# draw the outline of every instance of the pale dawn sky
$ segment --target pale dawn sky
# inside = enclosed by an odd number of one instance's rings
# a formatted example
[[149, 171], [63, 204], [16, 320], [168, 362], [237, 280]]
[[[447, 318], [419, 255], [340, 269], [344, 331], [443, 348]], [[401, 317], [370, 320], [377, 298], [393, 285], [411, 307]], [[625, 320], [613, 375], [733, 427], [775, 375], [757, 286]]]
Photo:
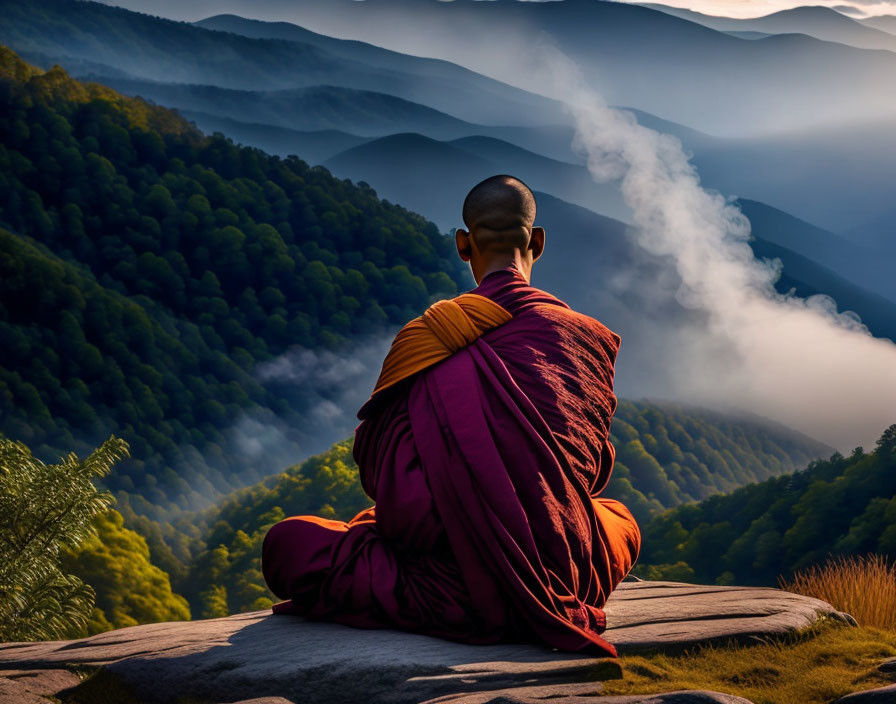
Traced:
[[660, 4], [689, 9], [706, 14], [739, 18], [748, 18], [757, 17], [800, 6], [814, 5], [832, 7], [856, 17], [864, 17], [883, 14], [896, 15], [896, 0], [881, 2], [877, 0], [835, 0], [831, 2], [820, 0], [801, 2], [790, 0], [661, 0]]
[[[820, 5], [832, 7], [857, 17], [880, 15], [896, 15], [896, 0], [806, 0], [802, 3], [798, 0], [659, 0], [660, 4], [694, 10], [705, 14], [741, 18], [757, 17], [803, 5]], [[245, 2], [205, 0], [99, 0], [107, 4], [120, 6], [129, 9], [179, 20], [195, 21], [214, 14], [229, 12], [266, 19], [275, 19], [264, 13], [245, 12]], [[655, 0], [638, 0], [635, 4], [646, 4]], [[280, 2], [284, 6], [288, 7], [288, 3]], [[632, 0], [618, 0], [625, 3]]]

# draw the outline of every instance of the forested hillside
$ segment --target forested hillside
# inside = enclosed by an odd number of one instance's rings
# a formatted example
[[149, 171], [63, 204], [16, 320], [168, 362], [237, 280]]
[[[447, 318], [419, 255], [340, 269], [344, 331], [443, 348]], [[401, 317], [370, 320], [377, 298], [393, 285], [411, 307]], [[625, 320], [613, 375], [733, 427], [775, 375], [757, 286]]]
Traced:
[[180, 595], [173, 593], [169, 575], [158, 566], [152, 563], [146, 540], [137, 532], [124, 527], [123, 515], [111, 508], [92, 521], [96, 533], [78, 548], [65, 551], [62, 558], [63, 569], [91, 586], [96, 593], [96, 600], [85, 631], [70, 635], [74, 637], [145, 623], [190, 619], [191, 614], [187, 601]]
[[642, 526], [663, 509], [699, 500], [755, 482], [799, 469], [815, 459], [829, 456], [833, 449], [785, 427], [758, 417], [729, 415], [676, 404], [632, 402], [620, 400], [611, 428], [611, 438], [617, 451], [616, 463], [607, 494], [626, 503]]
[[[785, 428], [759, 419], [739, 419], [684, 407], [622, 401], [613, 422], [612, 437], [618, 449], [614, 474], [605, 495], [624, 500], [644, 527], [660, 510], [800, 467], [831, 450]], [[202, 518], [207, 528], [185, 579], [174, 582], [191, 603], [194, 616], [212, 616], [267, 607], [273, 596], [266, 590], [260, 569], [261, 545], [269, 526], [289, 515], [313, 514], [346, 521], [372, 503], [362, 490], [351, 454], [351, 439], [329, 450], [254, 486], [236, 492]]]
[[700, 504], [679, 507], [655, 519], [645, 530], [641, 564], [646, 573], [674, 575], [704, 583], [712, 582], [774, 585], [779, 575], [789, 576], [793, 571], [824, 560], [829, 555], [867, 554], [896, 556], [896, 424], [884, 432], [873, 451], [865, 453], [860, 447], [848, 458], [836, 453], [828, 461], [816, 460], [803, 471], [744, 487], [725, 496], [713, 496]]
[[451, 252], [451, 242], [425, 219], [378, 199], [371, 188], [342, 181], [293, 157], [282, 159], [235, 145], [220, 136], [205, 137], [174, 112], [124, 97], [105, 87], [73, 80], [59, 67], [45, 73], [22, 62], [10, 50], [0, 48], [0, 246], [0, 336], [0, 433], [27, 442], [40, 457], [86, 449], [113, 432], [131, 443], [133, 459], [121, 463], [107, 480], [110, 488], [161, 506], [189, 506], [277, 470], [278, 465], [251, 463], [237, 453], [226, 432], [247, 410], [260, 409], [301, 434], [305, 409], [253, 373], [258, 364], [293, 346], [333, 349], [407, 320], [436, 298], [455, 294], [467, 275]]

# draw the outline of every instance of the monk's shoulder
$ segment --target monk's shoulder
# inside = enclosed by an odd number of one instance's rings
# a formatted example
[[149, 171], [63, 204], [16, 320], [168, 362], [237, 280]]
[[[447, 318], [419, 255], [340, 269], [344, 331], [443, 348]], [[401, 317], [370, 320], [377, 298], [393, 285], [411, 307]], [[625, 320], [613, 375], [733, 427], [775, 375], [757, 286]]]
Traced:
[[570, 308], [547, 304], [543, 304], [530, 309], [530, 313], [541, 318], [551, 325], [558, 329], [587, 347], [601, 346], [614, 358], [621, 344], [621, 337], [600, 321], [593, 317]]

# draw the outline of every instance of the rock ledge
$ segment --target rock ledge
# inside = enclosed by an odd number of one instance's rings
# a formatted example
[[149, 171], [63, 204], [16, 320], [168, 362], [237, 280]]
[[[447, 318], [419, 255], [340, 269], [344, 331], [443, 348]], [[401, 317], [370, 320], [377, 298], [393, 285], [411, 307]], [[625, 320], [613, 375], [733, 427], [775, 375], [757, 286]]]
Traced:
[[[556, 704], [590, 701], [602, 690], [600, 681], [619, 677], [619, 666], [612, 660], [559, 652], [535, 645], [470, 646], [394, 631], [352, 629], [334, 624], [313, 622], [263, 611], [210, 620], [162, 623], [126, 628], [75, 641], [0, 644], [0, 694], [0, 702], [42, 702], [42, 696], [55, 696], [63, 701], [134, 701], [164, 704], [186, 700], [193, 702], [233, 702], [263, 698], [254, 704], [303, 704], [355, 702], [394, 704], [428, 702], [534, 702], [549, 699]], [[690, 585], [665, 582], [635, 582], [622, 584], [607, 604], [608, 628], [605, 637], [624, 654], [654, 648], [681, 647], [701, 642], [778, 635], [811, 625], [823, 617], [845, 618], [823, 601], [773, 589]], [[642, 697], [607, 697], [599, 700], [608, 704], [642, 701], [659, 703], [745, 702], [737, 697], [694, 692]], [[74, 669], [96, 673], [79, 685]]]

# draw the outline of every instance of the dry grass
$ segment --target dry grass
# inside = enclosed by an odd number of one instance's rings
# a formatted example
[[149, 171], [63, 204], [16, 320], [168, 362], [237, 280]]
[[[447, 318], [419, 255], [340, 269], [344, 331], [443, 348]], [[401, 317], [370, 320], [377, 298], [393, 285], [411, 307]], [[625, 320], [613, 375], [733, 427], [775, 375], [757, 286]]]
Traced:
[[828, 602], [836, 608], [853, 616], [860, 625], [874, 627], [896, 631], [896, 565], [891, 564], [881, 555], [830, 558], [825, 564], [798, 572], [790, 582], [781, 580], [781, 587], [789, 591], [821, 599]]
[[839, 610], [851, 614], [859, 624], [858, 629], [828, 622], [781, 640], [772, 640], [754, 645], [704, 646], [679, 654], [661, 652], [620, 658], [624, 678], [605, 683], [606, 694], [643, 694], [682, 689], [707, 689], [742, 696], [758, 704], [826, 704], [850, 692], [882, 686], [894, 681], [876, 669], [882, 660], [896, 655], [896, 568], [881, 555], [833, 558], [822, 565], [798, 572], [791, 581], [781, 581], [781, 587], [790, 591], [826, 600]]
[[745, 697], [756, 704], [826, 704], [848, 693], [890, 684], [892, 680], [875, 669], [881, 661], [896, 654], [896, 633], [877, 629], [826, 623], [782, 640], [772, 640], [754, 645], [702, 646], [683, 653], [654, 653], [619, 658], [624, 678], [604, 682], [605, 694], [644, 694], [687, 689], [707, 689]]

